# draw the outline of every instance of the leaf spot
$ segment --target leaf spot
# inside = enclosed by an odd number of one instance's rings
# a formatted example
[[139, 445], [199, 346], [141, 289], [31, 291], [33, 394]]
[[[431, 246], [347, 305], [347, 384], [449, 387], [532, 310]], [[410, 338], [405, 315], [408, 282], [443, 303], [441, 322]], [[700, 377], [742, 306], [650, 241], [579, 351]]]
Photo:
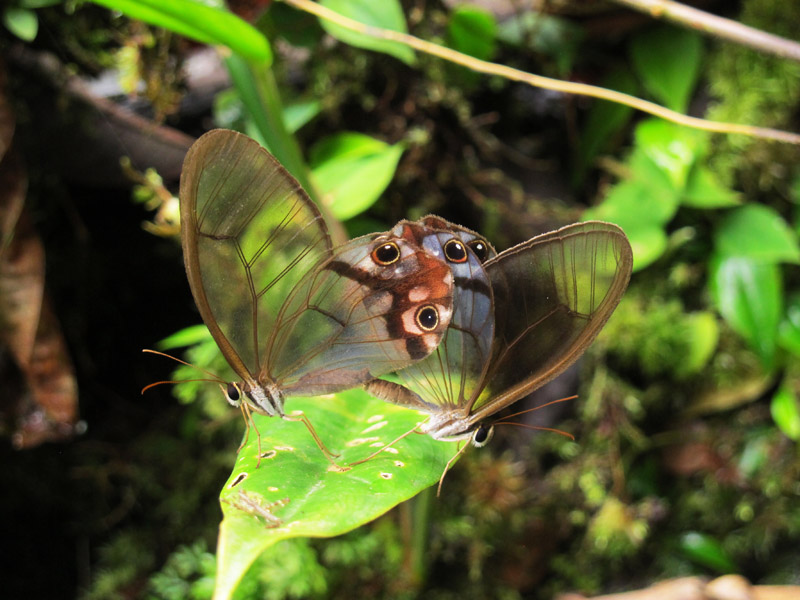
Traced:
[[279, 488], [272, 486], [270, 486], [266, 489], [271, 492], [275, 492], [279, 491]]
[[374, 431], [382, 428], [388, 424], [388, 423], [389, 422], [384, 420], [376, 423], [368, 427], [362, 431], [362, 433], [366, 433]]
[[265, 459], [270, 459], [274, 458], [277, 454], [277, 452], [275, 449], [263, 452], [260, 456], [260, 458]]
[[366, 420], [369, 423], [374, 423], [383, 420], [383, 415], [375, 415]]
[[396, 448], [392, 447], [388, 447], [383, 450], [386, 452], [388, 452], [394, 454], [398, 454], [399, 452]]
[[406, 465], [401, 461], [398, 460], [394, 461], [395, 466], [402, 468]]
[[284, 451], [288, 451], [290, 452], [295, 450], [295, 448], [290, 446], [275, 446], [276, 451], [277, 450]]
[[381, 439], [376, 436], [375, 437], [363, 438], [356, 438], [350, 441], [345, 444], [346, 446], [351, 447], [362, 445], [363, 444]]
[[375, 442], [371, 444], [370, 443], [370, 447], [383, 447], [385, 444], [382, 442]]
[[380, 473], [380, 477], [387, 480], [391, 479], [394, 476], [390, 473]]
[[241, 473], [229, 484], [228, 488], [230, 489], [238, 485], [244, 481], [248, 476], [248, 473], [244, 472], [242, 473]]

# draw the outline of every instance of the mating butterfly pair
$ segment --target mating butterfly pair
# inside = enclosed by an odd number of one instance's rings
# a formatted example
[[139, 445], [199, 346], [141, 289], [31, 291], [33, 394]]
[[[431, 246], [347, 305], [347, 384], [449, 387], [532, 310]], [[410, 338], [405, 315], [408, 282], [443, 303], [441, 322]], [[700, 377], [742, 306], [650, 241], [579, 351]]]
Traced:
[[[320, 212], [292, 176], [255, 141], [232, 131], [216, 130], [203, 135], [187, 153], [181, 180], [182, 245], [190, 286], [204, 322], [241, 382], [227, 386], [228, 401], [263, 414], [284, 416], [284, 397], [327, 394], [362, 385], [381, 399], [430, 413], [423, 430], [438, 439], [485, 441], [490, 430], [484, 423], [489, 417], [555, 377], [575, 361], [595, 337], [620, 300], [631, 274], [632, 256], [629, 242], [617, 226], [596, 222], [579, 223], [529, 240], [500, 254], [475, 233], [432, 216], [416, 222], [402, 221], [389, 232], [367, 235], [334, 248]], [[402, 386], [375, 378], [397, 370]]]

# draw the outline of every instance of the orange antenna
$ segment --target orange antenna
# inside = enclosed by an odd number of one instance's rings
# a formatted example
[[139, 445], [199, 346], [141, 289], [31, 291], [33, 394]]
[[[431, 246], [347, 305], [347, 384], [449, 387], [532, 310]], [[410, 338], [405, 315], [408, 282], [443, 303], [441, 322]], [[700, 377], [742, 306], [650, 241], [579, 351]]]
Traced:
[[546, 427], [542, 426], [537, 426], [520, 423], [512, 422], [506, 422], [501, 421], [493, 423], [494, 426], [501, 425], [506, 425], [519, 427], [531, 430], [547, 431], [559, 434], [564, 436], [574, 441], [575, 440], [575, 436], [569, 433], [559, 429]]
[[168, 354], [158, 351], [143, 348], [142, 353], [149, 353], [165, 357], [184, 365], [206, 373], [211, 378], [203, 378], [183, 380], [166, 380], [152, 383], [144, 387], [141, 391], [142, 394], [152, 387], [163, 384], [172, 384], [192, 382], [214, 382], [223, 385], [227, 383], [215, 374], [207, 370]]
[[[577, 399], [578, 397], [577, 395], [573, 395], [573, 396], [562, 398], [555, 400], [549, 402], [542, 405], [531, 408], [506, 416], [501, 419], [501, 422], [521, 415], [539, 410], [555, 404]], [[494, 423], [498, 425], [498, 422]]]

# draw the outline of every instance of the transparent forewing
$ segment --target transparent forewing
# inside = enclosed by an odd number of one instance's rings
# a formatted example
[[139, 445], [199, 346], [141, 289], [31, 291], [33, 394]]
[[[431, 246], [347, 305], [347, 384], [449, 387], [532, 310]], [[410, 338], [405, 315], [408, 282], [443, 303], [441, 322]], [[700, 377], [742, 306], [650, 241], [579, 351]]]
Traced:
[[[409, 241], [384, 235], [360, 238], [334, 250], [332, 257], [301, 282], [281, 310], [278, 325], [266, 350], [273, 377], [287, 394], [319, 395], [359, 385], [382, 374], [402, 368], [429, 355], [440, 342], [452, 315], [452, 275], [446, 264]], [[389, 241], [396, 243], [400, 252], [399, 260], [389, 265], [378, 265], [372, 258], [373, 248]], [[416, 321], [417, 311], [430, 306], [436, 311], [436, 324], [430, 329], [422, 329]]]
[[533, 239], [502, 253], [484, 266], [491, 279], [495, 302], [495, 346], [483, 388], [477, 390], [472, 410], [475, 422], [492, 414], [558, 375], [578, 358], [595, 337], [612, 313], [621, 298], [630, 277], [632, 262], [631, 248], [623, 232], [614, 225], [597, 222], [587, 222], [569, 226]]
[[[494, 330], [491, 284], [487, 275], [476, 256], [468, 250], [465, 262], [449, 264], [454, 280], [453, 316], [444, 338], [431, 356], [404, 369], [397, 374], [404, 386], [416, 394], [435, 411], [449, 411], [465, 405], [470, 396], [471, 391], [475, 389], [489, 360]], [[456, 236], [448, 232], [432, 232], [424, 238], [423, 245], [427, 251], [436, 256], [443, 256], [445, 244]]]
[[215, 130], [204, 135], [192, 146], [185, 160], [181, 180], [182, 243], [189, 282], [201, 315], [229, 363], [245, 381], [250, 381], [264, 362], [259, 342], [273, 330], [277, 312], [298, 281], [314, 267], [330, 256], [330, 240], [321, 215], [294, 178], [255, 141], [235, 132], [224, 130]]

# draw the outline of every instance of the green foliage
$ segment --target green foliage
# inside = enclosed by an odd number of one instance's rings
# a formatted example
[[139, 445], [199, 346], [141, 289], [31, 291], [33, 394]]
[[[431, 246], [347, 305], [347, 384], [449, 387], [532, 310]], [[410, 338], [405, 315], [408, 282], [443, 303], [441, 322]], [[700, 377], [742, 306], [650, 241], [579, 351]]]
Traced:
[[738, 571], [736, 566], [725, 551], [721, 544], [710, 536], [696, 532], [688, 532], [681, 537], [680, 542], [680, 550], [691, 560], [721, 573], [729, 573]]
[[376, 400], [361, 390], [351, 390], [326, 399], [290, 399], [287, 410], [305, 412], [327, 446], [336, 454], [337, 469], [330, 464], [305, 427], [299, 422], [256, 416], [253, 421], [262, 435], [251, 435], [239, 454], [235, 467], [220, 496], [224, 516], [218, 544], [217, 598], [228, 598], [248, 568], [264, 550], [276, 542], [291, 537], [328, 537], [342, 534], [373, 519], [438, 481], [457, 449], [457, 444], [436, 441], [426, 435], [413, 435], [400, 440], [369, 461], [349, 468], [348, 464], [366, 458], [378, 449], [413, 429], [421, 418], [419, 413]]
[[451, 13], [447, 28], [447, 45], [456, 50], [482, 60], [491, 60], [495, 52], [495, 39], [497, 35], [497, 24], [492, 14], [485, 10], [478, 7], [467, 5], [459, 5]]
[[[401, 4], [396, 0], [384, 0], [380, 2], [374, 2], [370, 0], [322, 0], [320, 4], [340, 14], [364, 24], [400, 32], [407, 33], [407, 27]], [[413, 65], [416, 60], [413, 50], [407, 46], [393, 41], [377, 39], [345, 28], [333, 23], [324, 20], [320, 22], [324, 29], [335, 38], [353, 46], [385, 53], [393, 56], [409, 65]]]
[[690, 98], [699, 77], [703, 51], [701, 35], [693, 31], [668, 25], [662, 25], [648, 30], [634, 37], [630, 46], [630, 53], [632, 64], [647, 91], [659, 101], [669, 108], [678, 112], [686, 112]]
[[272, 62], [272, 55], [270, 47], [264, 36], [247, 23], [221, 7], [197, 0], [91, 0], [112, 10], [117, 10], [132, 18], [144, 21], [170, 30], [203, 43], [224, 45], [247, 59], [256, 61], [263, 67]]
[[392, 180], [404, 148], [403, 144], [390, 145], [365, 135], [351, 132], [343, 132], [318, 141], [310, 150], [310, 162], [313, 177], [326, 205], [335, 217], [342, 220], [351, 218], [365, 211], [376, 202]]

